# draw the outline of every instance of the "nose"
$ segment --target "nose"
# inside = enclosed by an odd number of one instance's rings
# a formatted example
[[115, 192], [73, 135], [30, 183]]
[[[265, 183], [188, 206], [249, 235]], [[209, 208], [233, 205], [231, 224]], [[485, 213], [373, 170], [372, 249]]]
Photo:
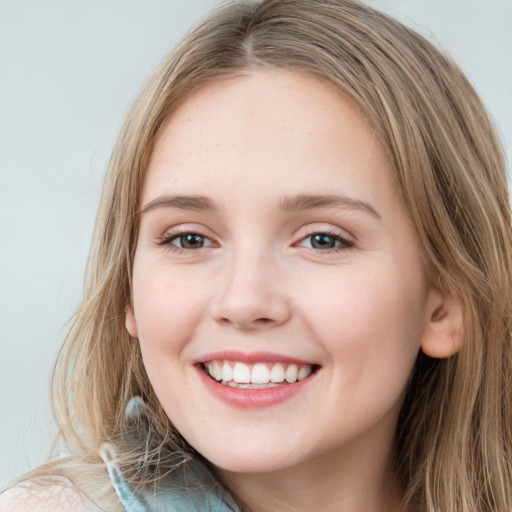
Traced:
[[276, 264], [269, 255], [259, 255], [253, 252], [249, 254], [239, 254], [232, 257], [220, 274], [220, 286], [211, 308], [212, 317], [218, 322], [242, 330], [248, 330], [268, 328], [283, 324], [288, 321], [291, 315], [291, 306], [286, 294], [286, 288], [282, 279], [282, 273]]

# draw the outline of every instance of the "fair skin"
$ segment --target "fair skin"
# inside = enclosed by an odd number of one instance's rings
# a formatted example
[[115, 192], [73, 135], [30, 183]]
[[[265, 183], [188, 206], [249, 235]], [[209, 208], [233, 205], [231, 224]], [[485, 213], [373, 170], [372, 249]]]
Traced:
[[[133, 301], [125, 320], [131, 336], [138, 338], [149, 379], [166, 413], [187, 441], [213, 464], [221, 478], [252, 511], [395, 511], [400, 495], [392, 475], [391, 458], [395, 428], [406, 385], [419, 350], [443, 358], [457, 350], [453, 327], [457, 311], [449, 298], [428, 286], [415, 231], [400, 198], [388, 157], [373, 128], [360, 111], [336, 90], [314, 78], [296, 73], [266, 69], [249, 71], [242, 75], [205, 85], [174, 113], [154, 147], [142, 196], [142, 214], [133, 270]], [[268, 384], [269, 373], [277, 366], [285, 371], [295, 364], [302, 375], [280, 383]], [[242, 388], [227, 385], [236, 364]], [[240, 375], [248, 371], [252, 380], [247, 385]]]

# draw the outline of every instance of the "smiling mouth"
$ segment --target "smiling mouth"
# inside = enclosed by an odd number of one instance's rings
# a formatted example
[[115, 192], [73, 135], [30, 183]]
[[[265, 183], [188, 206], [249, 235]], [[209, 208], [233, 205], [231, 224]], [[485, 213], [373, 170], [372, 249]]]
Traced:
[[252, 389], [264, 389], [292, 384], [306, 379], [318, 370], [320, 366], [313, 364], [301, 364], [278, 362], [261, 362], [253, 364], [247, 364], [239, 361], [223, 360], [213, 360], [201, 364], [204, 371], [210, 378], [225, 386], [237, 388]]

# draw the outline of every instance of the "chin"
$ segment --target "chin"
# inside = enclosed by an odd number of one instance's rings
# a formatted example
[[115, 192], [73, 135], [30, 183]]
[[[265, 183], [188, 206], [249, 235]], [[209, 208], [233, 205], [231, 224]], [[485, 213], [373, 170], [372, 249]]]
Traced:
[[211, 446], [205, 449], [200, 449], [196, 448], [205, 458], [219, 470], [236, 473], [257, 473], [272, 472], [292, 466], [300, 462], [305, 453], [301, 453], [302, 457], [296, 457], [301, 452], [296, 449], [289, 452], [278, 451], [269, 447], [263, 448], [260, 446], [247, 446], [246, 442], [244, 449], [236, 449], [235, 445], [223, 450]]
[[270, 460], [266, 459], [254, 460], [245, 460], [245, 461], [239, 459], [219, 460], [217, 464], [213, 461], [210, 461], [217, 469], [232, 473], [269, 473], [285, 469], [293, 465], [290, 461]]

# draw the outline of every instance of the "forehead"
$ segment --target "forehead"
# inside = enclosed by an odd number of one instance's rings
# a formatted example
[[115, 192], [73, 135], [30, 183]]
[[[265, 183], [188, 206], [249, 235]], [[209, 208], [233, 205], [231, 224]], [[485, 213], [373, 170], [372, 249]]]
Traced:
[[220, 181], [245, 190], [258, 190], [262, 184], [268, 187], [270, 179], [275, 189], [284, 188], [291, 194], [304, 192], [303, 187], [313, 187], [317, 193], [329, 193], [333, 182], [344, 180], [344, 194], [359, 194], [357, 175], [373, 181], [376, 189], [384, 186], [391, 190], [392, 173], [389, 160], [373, 126], [354, 104], [331, 85], [309, 75], [274, 69], [257, 69], [242, 75], [220, 80], [206, 85], [189, 97], [170, 118], [156, 143], [150, 162], [143, 195], [143, 203], [151, 199], [163, 186], [169, 188], [168, 192], [193, 193], [188, 187], [200, 187], [205, 191], [212, 191]]

